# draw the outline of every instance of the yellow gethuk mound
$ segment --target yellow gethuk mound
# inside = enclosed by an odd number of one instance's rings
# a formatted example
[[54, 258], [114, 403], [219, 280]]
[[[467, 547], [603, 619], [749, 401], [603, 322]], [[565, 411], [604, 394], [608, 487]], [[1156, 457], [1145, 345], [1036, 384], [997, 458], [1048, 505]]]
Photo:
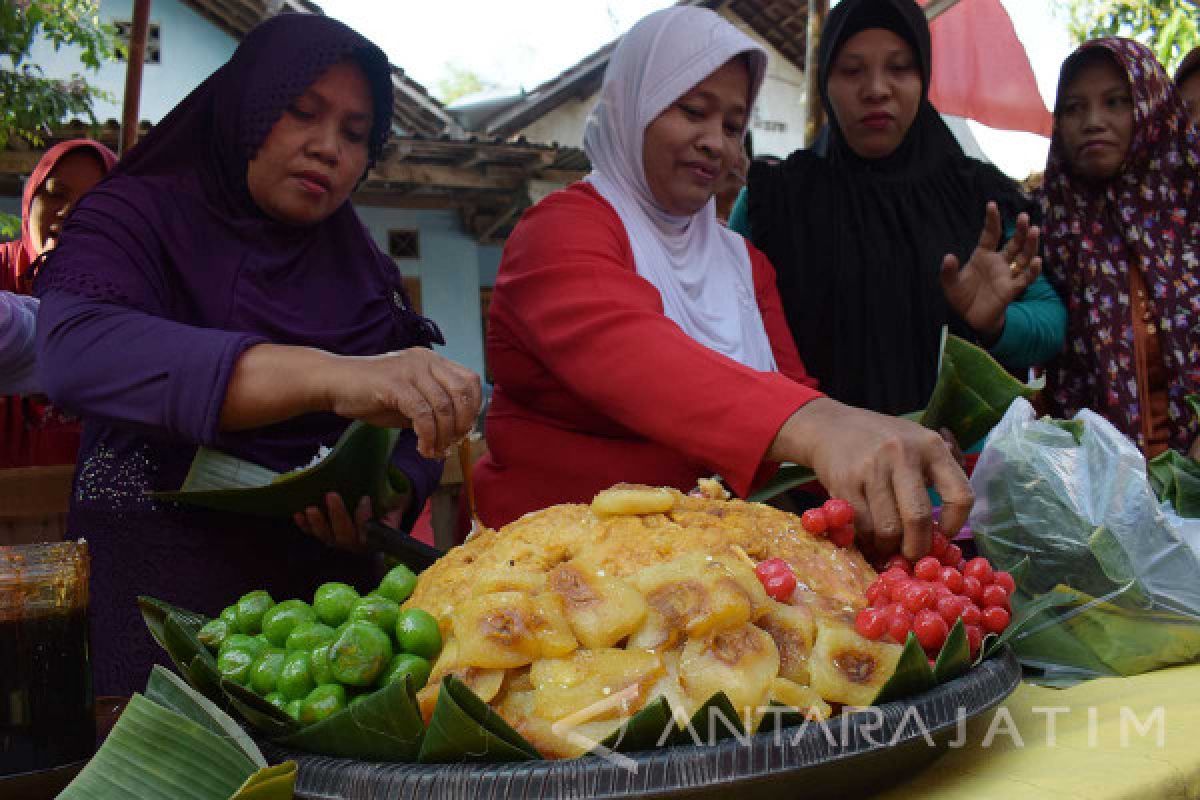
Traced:
[[[798, 518], [768, 506], [729, 499], [716, 483], [704, 481], [699, 496], [646, 487], [617, 486], [600, 494], [591, 506], [561, 505], [532, 513], [498, 531], [483, 530], [423, 573], [409, 604], [436, 615], [446, 642], [426, 689], [418, 695], [424, 716], [432, 714], [441, 677], [454, 673], [543, 753], [558, 758], [580, 754], [583, 739], [601, 740], [649, 701], [664, 695], [678, 719], [686, 719], [717, 692], [723, 691], [752, 730], [771, 702], [797, 707], [820, 719], [832, 714], [831, 704], [867, 705], [893, 672], [901, 647], [865, 640], [854, 631], [853, 618], [875, 573], [856, 550], [842, 549], [805, 532]], [[754, 562], [780, 557], [790, 564], [800, 584], [786, 604], [768, 598], [753, 569]], [[567, 741], [565, 729], [583, 735]]]

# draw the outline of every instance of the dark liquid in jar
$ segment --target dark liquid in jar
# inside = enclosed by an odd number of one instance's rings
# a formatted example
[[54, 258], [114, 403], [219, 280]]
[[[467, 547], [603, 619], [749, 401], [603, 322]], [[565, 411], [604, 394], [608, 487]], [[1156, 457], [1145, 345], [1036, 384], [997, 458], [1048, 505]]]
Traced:
[[88, 626], [86, 609], [74, 609], [18, 619], [0, 619], [0, 775], [45, 769], [85, 759], [91, 756], [95, 748], [95, 728], [88, 644]]

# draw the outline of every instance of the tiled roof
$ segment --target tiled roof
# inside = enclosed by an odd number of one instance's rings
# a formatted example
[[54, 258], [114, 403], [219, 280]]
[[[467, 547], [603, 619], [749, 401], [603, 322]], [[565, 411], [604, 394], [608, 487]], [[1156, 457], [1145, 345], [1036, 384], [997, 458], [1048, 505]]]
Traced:
[[[481, 123], [481, 131], [492, 135], [511, 136], [569, 100], [587, 98], [600, 87], [608, 61], [619, 40], [614, 40], [548, 81], [540, 85]], [[806, 0], [679, 0], [676, 4], [714, 9], [727, 9], [742, 19], [751, 28], [800, 69], [804, 69], [806, 47], [808, 4]]]

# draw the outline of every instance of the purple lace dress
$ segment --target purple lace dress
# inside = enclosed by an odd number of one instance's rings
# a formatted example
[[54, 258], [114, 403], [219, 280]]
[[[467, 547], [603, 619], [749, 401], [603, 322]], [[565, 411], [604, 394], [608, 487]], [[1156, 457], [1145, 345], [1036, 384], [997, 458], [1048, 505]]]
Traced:
[[[232, 58], [182, 102], [76, 208], [34, 288], [41, 298], [37, 355], [43, 385], [55, 402], [81, 414], [84, 430], [69, 520], [71, 535], [88, 538], [93, 554], [91, 608], [96, 693], [126, 695], [143, 688], [150, 665], [163, 658], [140, 619], [135, 597], [144, 593], [213, 615], [251, 589], [266, 588], [275, 598], [308, 597], [321, 582], [335, 579], [365, 585], [376, 578], [371, 558], [336, 551], [299, 532], [291, 523], [206, 511], [153, 501], [147, 492], [180, 487], [197, 445], [211, 446], [281, 472], [308, 463], [320, 445], [334, 443], [349, 421], [327, 414], [306, 415], [260, 429], [222, 434], [217, 424], [230, 375], [240, 354], [258, 342], [307, 346], [345, 355], [372, 355], [442, 341], [435, 325], [410, 309], [395, 266], [376, 246], [348, 202], [321, 223], [302, 228], [285, 226], [259, 213], [245, 184], [246, 166], [286, 106], [333, 63], [352, 57], [368, 76], [376, 108], [369, 153], [378, 158], [391, 125], [391, 72], [383, 53], [344, 25], [327, 18], [286, 13], [250, 32]], [[405, 432], [392, 458], [415, 487], [410, 523], [437, 483], [442, 465], [419, 457], [412, 432]]]

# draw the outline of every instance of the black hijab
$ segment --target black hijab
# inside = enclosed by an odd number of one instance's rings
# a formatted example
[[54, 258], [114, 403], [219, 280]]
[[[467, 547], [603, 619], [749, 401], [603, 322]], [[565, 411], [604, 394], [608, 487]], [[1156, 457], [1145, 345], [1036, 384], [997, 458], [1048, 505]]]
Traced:
[[[820, 43], [818, 82], [829, 122], [827, 148], [796, 151], [780, 165], [753, 164], [747, 185], [752, 240], [773, 262], [786, 317], [808, 372], [820, 380], [823, 391], [842, 402], [890, 414], [908, 413], [925, 406], [935, 382], [941, 329], [947, 323], [956, 335], [975, 338], [946, 302], [939, 277], [943, 255], [954, 252], [964, 264], [978, 241], [988, 200], [996, 201], [1006, 222], [1031, 208], [1016, 184], [993, 167], [967, 156], [928, 99], [931, 45], [926, 16], [913, 0], [842, 0], [829, 15]], [[915, 121], [897, 150], [883, 159], [864, 159], [852, 152], [835, 117], [827, 94], [828, 74], [843, 44], [857, 32], [880, 27], [898, 34], [912, 46], [923, 79], [923, 96]]]

